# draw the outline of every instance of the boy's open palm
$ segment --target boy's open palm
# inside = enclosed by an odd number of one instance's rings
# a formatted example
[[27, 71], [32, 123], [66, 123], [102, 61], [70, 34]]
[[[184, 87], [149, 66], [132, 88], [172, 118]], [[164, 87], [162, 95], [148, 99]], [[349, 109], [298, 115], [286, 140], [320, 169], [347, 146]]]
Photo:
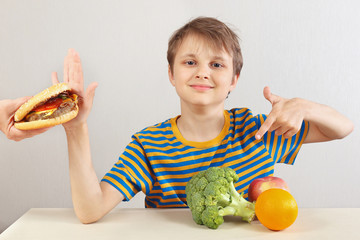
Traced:
[[264, 96], [272, 105], [272, 109], [267, 118], [260, 128], [256, 134], [256, 139], [260, 139], [267, 131], [270, 132], [275, 131], [275, 135], [282, 135], [286, 138], [289, 138], [296, 134], [300, 129], [304, 118], [304, 114], [302, 109], [298, 101], [296, 98], [290, 99], [283, 98], [279, 96], [272, 94], [269, 87], [265, 87], [263, 91]]
[[[65, 58], [64, 63], [64, 82], [69, 84], [73, 92], [78, 95], [78, 100], [79, 112], [76, 118], [62, 125], [66, 128], [70, 128], [75, 127], [86, 122], [88, 116], [91, 110], [94, 96], [95, 94], [95, 90], [98, 84], [95, 82], [91, 83], [85, 91], [84, 88], [84, 84], [82, 67], [80, 58], [77, 52], [73, 49], [69, 49], [68, 54]], [[56, 72], [52, 72], [52, 78], [53, 85], [59, 83]]]

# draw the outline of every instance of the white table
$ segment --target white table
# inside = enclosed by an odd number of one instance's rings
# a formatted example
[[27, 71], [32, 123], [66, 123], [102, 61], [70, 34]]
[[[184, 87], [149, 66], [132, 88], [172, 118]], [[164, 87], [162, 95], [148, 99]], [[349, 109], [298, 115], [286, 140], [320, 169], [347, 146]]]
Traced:
[[295, 223], [285, 230], [276, 232], [268, 230], [259, 221], [255, 221], [250, 224], [242, 221], [236, 217], [226, 217], [225, 222], [215, 231], [204, 226], [198, 225], [192, 220], [190, 209], [139, 209], [124, 208], [115, 209], [97, 223], [85, 225], [80, 223], [74, 213], [73, 209], [31, 209], [0, 235], [0, 240], [27, 239], [45, 240], [58, 239], [75, 240], [88, 239], [112, 239], [158, 239], [202, 240], [221, 239], [225, 240], [232, 239], [299, 239], [303, 240], [312, 239], [326, 240], [331, 239], [340, 239], [344, 240], [355, 239], [360, 239], [360, 208], [311, 208], [299, 209], [299, 214]]

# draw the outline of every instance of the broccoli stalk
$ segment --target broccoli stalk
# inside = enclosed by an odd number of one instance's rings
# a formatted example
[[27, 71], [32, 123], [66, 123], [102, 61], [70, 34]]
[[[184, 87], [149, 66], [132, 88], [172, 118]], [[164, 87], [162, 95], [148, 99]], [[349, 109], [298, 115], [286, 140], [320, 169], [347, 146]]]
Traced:
[[231, 198], [227, 198], [224, 194], [223, 196], [228, 199], [228, 203], [225, 208], [220, 208], [219, 211], [219, 215], [222, 216], [231, 215], [238, 216], [242, 217], [242, 220], [250, 223], [254, 218], [255, 216], [255, 204], [248, 201], [244, 198], [243, 197], [243, 193], [239, 195], [234, 186], [233, 182], [231, 182], [230, 185], [229, 189], [231, 193]]
[[193, 218], [196, 223], [215, 229], [224, 222], [223, 216], [229, 215], [240, 216], [244, 221], [251, 222], [255, 216], [255, 204], [250, 202], [243, 198], [243, 194], [240, 195], [235, 189], [234, 184], [239, 178], [234, 170], [227, 168], [210, 167], [210, 168], [193, 176], [186, 186], [185, 190], [187, 203], [192, 213]]

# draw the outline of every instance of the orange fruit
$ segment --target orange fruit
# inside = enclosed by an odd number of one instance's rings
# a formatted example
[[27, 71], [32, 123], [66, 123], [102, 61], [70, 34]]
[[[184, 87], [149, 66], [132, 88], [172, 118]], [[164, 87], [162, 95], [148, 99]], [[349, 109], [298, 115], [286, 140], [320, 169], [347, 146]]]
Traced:
[[282, 230], [288, 227], [294, 223], [297, 217], [298, 213], [298, 207], [296, 202], [293, 196], [286, 190], [273, 188], [274, 189], [269, 189], [260, 194], [255, 204], [255, 212], [258, 219], [264, 226], [271, 230], [276, 230], [274, 231]]

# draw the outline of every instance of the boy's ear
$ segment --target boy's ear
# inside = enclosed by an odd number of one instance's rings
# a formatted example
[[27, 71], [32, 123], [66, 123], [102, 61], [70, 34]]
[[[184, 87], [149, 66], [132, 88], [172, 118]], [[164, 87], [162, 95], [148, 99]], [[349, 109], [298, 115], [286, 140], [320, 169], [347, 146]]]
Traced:
[[230, 91], [233, 91], [235, 88], [237, 84], [239, 78], [239, 74], [235, 74], [237, 75], [234, 75], [232, 82], [230, 86]]
[[172, 85], [175, 86], [175, 82], [173, 76], [170, 65], [168, 65], [168, 73], [169, 79]]

